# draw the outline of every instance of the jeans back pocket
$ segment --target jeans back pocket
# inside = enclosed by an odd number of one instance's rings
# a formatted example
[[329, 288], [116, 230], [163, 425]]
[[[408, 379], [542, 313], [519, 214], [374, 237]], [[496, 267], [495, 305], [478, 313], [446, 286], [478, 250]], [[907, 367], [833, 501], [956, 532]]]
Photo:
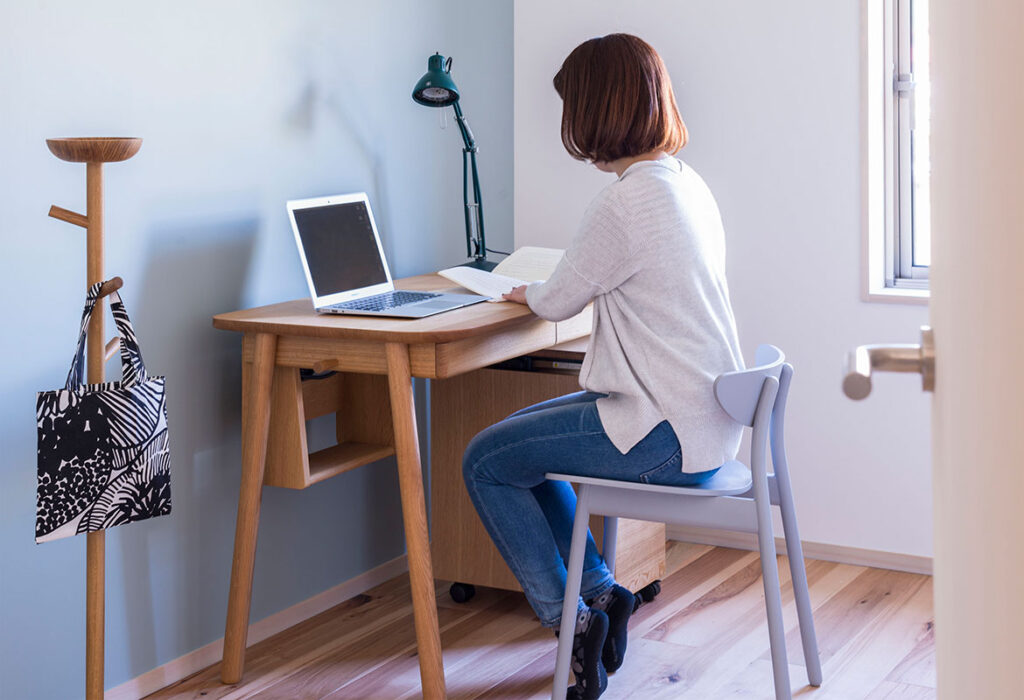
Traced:
[[670, 458], [658, 466], [639, 475], [639, 480], [643, 483], [659, 483], [659, 481], [671, 480], [671, 477], [681, 473], [681, 460], [682, 462], [681, 448], [678, 448]]

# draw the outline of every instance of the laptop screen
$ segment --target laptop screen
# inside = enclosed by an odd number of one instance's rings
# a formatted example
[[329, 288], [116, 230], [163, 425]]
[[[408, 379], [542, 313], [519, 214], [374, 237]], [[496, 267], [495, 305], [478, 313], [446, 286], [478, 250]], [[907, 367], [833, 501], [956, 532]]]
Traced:
[[371, 220], [364, 201], [295, 209], [293, 213], [298, 233], [301, 239], [316, 296], [319, 297], [389, 282], [377, 244]]

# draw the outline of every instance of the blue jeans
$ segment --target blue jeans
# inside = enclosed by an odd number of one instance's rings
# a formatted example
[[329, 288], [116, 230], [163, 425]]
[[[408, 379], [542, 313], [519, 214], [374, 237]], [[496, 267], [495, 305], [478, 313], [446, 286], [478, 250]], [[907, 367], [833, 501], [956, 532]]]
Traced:
[[[681, 473], [681, 447], [669, 424], [663, 421], [625, 455], [621, 454], [604, 432], [595, 402], [602, 394], [581, 391], [520, 410], [476, 435], [467, 447], [463, 460], [463, 472], [468, 492], [485, 527], [523, 589], [543, 626], [559, 626], [576, 502], [575, 494], [569, 483], [544, 479], [548, 472], [678, 486], [698, 484], [713, 475], [717, 469], [695, 474]], [[599, 597], [616, 583], [588, 531], [580, 601]]]

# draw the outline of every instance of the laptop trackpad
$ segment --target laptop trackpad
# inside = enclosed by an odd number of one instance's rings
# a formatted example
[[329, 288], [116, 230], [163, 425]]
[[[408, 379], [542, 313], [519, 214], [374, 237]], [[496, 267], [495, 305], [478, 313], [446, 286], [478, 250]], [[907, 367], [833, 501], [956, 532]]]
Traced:
[[440, 309], [451, 308], [455, 305], [450, 301], [427, 301], [416, 304], [414, 308], [421, 309]]

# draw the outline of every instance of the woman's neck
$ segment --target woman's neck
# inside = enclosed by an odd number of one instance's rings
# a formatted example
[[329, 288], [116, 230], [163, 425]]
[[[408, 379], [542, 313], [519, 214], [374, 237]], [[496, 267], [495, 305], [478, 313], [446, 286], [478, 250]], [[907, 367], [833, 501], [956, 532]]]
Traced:
[[636, 163], [644, 161], [654, 161], [667, 157], [666, 153], [662, 151], [652, 151], [641, 155], [627, 157], [608, 162], [593, 163], [597, 168], [605, 172], [614, 172], [619, 178], [631, 166]]

